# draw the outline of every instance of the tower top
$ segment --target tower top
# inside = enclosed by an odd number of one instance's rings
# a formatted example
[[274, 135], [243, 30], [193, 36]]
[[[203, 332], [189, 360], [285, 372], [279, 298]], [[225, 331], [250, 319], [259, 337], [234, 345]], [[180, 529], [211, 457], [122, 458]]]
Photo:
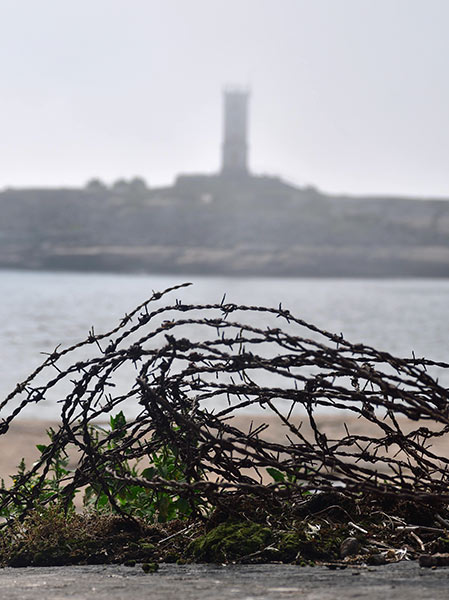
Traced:
[[247, 158], [248, 150], [247, 140], [248, 118], [248, 108], [249, 92], [248, 88], [235, 86], [226, 86], [223, 91], [224, 103], [224, 129], [222, 151], [222, 174], [248, 174]]
[[240, 85], [235, 85], [237, 84], [229, 85], [230, 84], [223, 86], [223, 91], [224, 95], [229, 94], [237, 94], [246, 95], [248, 98], [250, 94], [250, 89], [248, 86]]

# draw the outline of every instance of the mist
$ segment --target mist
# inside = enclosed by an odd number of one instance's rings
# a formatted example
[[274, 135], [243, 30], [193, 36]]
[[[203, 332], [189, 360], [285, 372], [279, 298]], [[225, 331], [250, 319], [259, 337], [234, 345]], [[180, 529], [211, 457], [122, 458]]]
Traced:
[[153, 186], [171, 185], [178, 173], [215, 172], [220, 167], [221, 119], [221, 90], [230, 83], [251, 88], [249, 159], [252, 172], [276, 174], [299, 186], [310, 184], [331, 193], [448, 197], [449, 128], [446, 112], [449, 101], [447, 24], [449, 7], [445, 0], [339, 0], [282, 0], [228, 0], [157, 1], [153, 0], [80, 0], [75, 3], [42, 0], [38, 3], [1, 0], [2, 50], [0, 55], [2, 111], [0, 117], [0, 187], [40, 187], [81, 186], [95, 176], [110, 184], [121, 178], [142, 177]]

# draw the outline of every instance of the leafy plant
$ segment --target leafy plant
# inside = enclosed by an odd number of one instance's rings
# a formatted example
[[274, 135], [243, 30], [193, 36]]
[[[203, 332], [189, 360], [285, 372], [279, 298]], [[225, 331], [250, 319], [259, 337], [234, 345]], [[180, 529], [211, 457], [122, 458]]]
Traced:
[[[68, 497], [63, 492], [63, 482], [70, 474], [69, 459], [66, 453], [58, 449], [53, 450], [51, 445], [39, 444], [35, 446], [40, 452], [40, 460], [44, 459], [52, 448], [48, 461], [48, 468], [45, 476], [38, 472], [29, 474], [24, 458], [22, 458], [17, 468], [17, 473], [11, 476], [13, 482], [13, 486], [16, 490], [13, 503], [0, 508], [0, 516], [8, 519], [22, 514], [26, 507], [35, 502], [42, 505], [47, 503], [58, 504], [64, 501], [67, 510], [74, 510], [73, 498], [75, 494], [73, 493]], [[55, 431], [51, 428], [46, 431], [51, 443], [53, 442]], [[1, 490], [7, 490], [4, 479], [1, 479]]]
[[[302, 478], [299, 474], [292, 472], [286, 473], [272, 467], [267, 467], [266, 470], [276, 484], [280, 484], [279, 487], [284, 488], [288, 486], [301, 486], [301, 481], [303, 481], [305, 473], [311, 470], [310, 468], [304, 471], [303, 470]], [[310, 495], [310, 492], [306, 490], [301, 490], [301, 495], [306, 496]]]
[[[103, 468], [101, 475], [101, 481], [94, 481], [87, 487], [84, 497], [84, 505], [102, 511], [113, 512], [115, 508], [109, 498], [113, 498], [118, 507], [124, 512], [151, 522], [155, 521], [162, 523], [175, 519], [181, 519], [189, 517], [200, 505], [204, 507], [204, 503], [198, 494], [188, 500], [185, 498], [166, 491], [149, 489], [143, 486], [131, 484], [117, 480]], [[115, 466], [113, 470], [119, 474], [125, 474], [135, 478], [146, 479], [150, 481], [156, 476], [168, 481], [186, 482], [186, 466], [182, 461], [174, 448], [167, 442], [158, 452], [154, 452], [148, 455], [149, 466], [141, 467], [144, 459], [130, 460], [122, 460], [119, 466]], [[100, 452], [110, 451], [117, 447], [118, 441], [126, 435], [126, 418], [121, 410], [117, 415], [110, 418], [110, 431], [100, 428], [90, 434], [96, 439], [97, 450], [101, 448]], [[109, 440], [103, 447], [100, 442], [105, 437]]]
[[[146, 521], [163, 523], [175, 519], [187, 518], [200, 508], [206, 509], [205, 502], [197, 492], [188, 499], [167, 491], [150, 489], [141, 485], [119, 481], [106, 467], [109, 461], [104, 461], [98, 469], [98, 478], [91, 481], [84, 491], [83, 503], [85, 507], [104, 513], [114, 513], [118, 507], [120, 511], [142, 519]], [[41, 461], [49, 453], [48, 471], [44, 479], [39, 472], [29, 475], [23, 458], [19, 464], [17, 473], [12, 478], [18, 492], [15, 496], [14, 503], [0, 510], [0, 516], [8, 518], [19, 516], [32, 501], [35, 506], [62, 504], [70, 510], [74, 509], [74, 497], [80, 490], [74, 490], [68, 499], [63, 484], [71, 472], [67, 455], [58, 450], [52, 452], [52, 445], [40, 444], [36, 446], [41, 454]], [[110, 469], [118, 475], [128, 475], [135, 479], [146, 479], [150, 481], [156, 476], [168, 481], [185, 482], [186, 466], [171, 445], [167, 443], [159, 451], [149, 454], [147, 458], [121, 460], [119, 465], [112, 464]], [[122, 411], [110, 417], [109, 430], [99, 426], [92, 426], [89, 431], [90, 439], [96, 451], [101, 454], [115, 450], [126, 434], [127, 421]], [[52, 442], [54, 438], [55, 432], [51, 429], [46, 432]], [[2, 479], [1, 488], [6, 491], [5, 483]], [[121, 456], [128, 454], [126, 449], [121, 451]]]

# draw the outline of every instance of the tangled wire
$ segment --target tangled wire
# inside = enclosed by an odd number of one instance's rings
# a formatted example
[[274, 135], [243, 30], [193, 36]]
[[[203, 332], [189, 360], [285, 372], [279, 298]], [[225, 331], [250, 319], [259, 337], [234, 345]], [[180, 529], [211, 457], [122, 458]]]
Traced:
[[[6, 436], [11, 422], [26, 413], [28, 407], [55, 397], [60, 402], [60, 424], [38, 462], [15, 478], [12, 488], [1, 490], [0, 509], [19, 503], [25, 512], [34, 506], [53, 460], [62, 452], [77, 456], [74, 468], [64, 479], [64, 494], [69, 498], [75, 490], [94, 484], [104, 492], [117, 512], [123, 511], [111, 491], [110, 478], [120, 483], [177, 495], [190, 502], [195, 494], [215, 503], [223, 493], [292, 496], [306, 490], [339, 490], [348, 496], [365, 492], [376, 495], [391, 494], [416, 501], [449, 500], [447, 488], [449, 457], [435, 453], [432, 445], [449, 432], [448, 392], [428, 370], [447, 370], [449, 365], [415, 357], [403, 359], [361, 344], [355, 344], [293, 316], [288, 310], [226, 303], [195, 305], [176, 301], [165, 305], [165, 296], [190, 284], [183, 284], [155, 294], [129, 314], [110, 332], [99, 336], [92, 332], [84, 342], [52, 352], [40, 366], [1, 403], [0, 435]], [[157, 473], [150, 477], [138, 477], [123, 465], [139, 459], [147, 459], [169, 446], [183, 469], [183, 478]], [[99, 439], [94, 424], [121, 411], [128, 415], [120, 426]], [[332, 436], [320, 425], [324, 416], [348, 423], [339, 436]], [[243, 427], [237, 417], [242, 414], [263, 416], [263, 424]], [[129, 388], [122, 391], [115, 381], [119, 370], [129, 369]], [[77, 350], [95, 349], [95, 355], [69, 363]], [[351, 432], [350, 428], [363, 422], [369, 425], [369, 434]], [[283, 435], [268, 435], [275, 423]], [[58, 391], [69, 383], [69, 392]]]

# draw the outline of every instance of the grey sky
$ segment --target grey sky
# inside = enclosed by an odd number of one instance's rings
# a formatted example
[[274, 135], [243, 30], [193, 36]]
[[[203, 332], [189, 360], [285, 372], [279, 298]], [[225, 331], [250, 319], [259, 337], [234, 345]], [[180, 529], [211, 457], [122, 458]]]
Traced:
[[171, 182], [178, 172], [210, 172], [218, 169], [221, 138], [221, 87], [227, 83], [249, 84], [252, 90], [250, 120], [250, 164], [254, 172], [278, 173], [297, 184], [309, 183], [331, 192], [406, 194], [449, 197], [449, 0], [0, 0], [0, 186], [77, 185], [96, 175], [108, 182], [121, 177], [144, 176], [152, 186]]

